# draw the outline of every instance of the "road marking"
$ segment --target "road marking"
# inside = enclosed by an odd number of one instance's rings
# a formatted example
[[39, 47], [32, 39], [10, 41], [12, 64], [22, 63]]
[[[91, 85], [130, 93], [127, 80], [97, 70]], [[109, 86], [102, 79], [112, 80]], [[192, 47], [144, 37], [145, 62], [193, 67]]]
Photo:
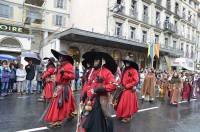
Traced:
[[[181, 101], [180, 100], [179, 104], [185, 103], [189, 101]], [[191, 99], [190, 101], [196, 101], [198, 99]]]
[[[149, 110], [158, 109], [160, 107], [151, 107], [149, 108], [138, 110], [138, 114], [140, 112], [148, 111]], [[111, 115], [111, 117], [116, 117], [116, 115]]]
[[17, 132], [32, 132], [36, 131], [47, 130], [49, 128], [47, 127], [38, 127], [40, 128], [36, 128], [24, 130], [16, 131]]

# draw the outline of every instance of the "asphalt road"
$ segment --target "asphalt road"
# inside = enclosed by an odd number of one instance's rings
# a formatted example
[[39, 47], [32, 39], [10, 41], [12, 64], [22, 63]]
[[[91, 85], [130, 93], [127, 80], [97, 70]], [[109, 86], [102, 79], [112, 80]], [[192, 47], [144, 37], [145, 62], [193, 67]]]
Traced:
[[[153, 104], [146, 102], [142, 104], [140, 102], [140, 110], [134, 117], [132, 121], [126, 124], [119, 121], [113, 115], [114, 125], [114, 132], [200, 132], [200, 100], [192, 100], [191, 103], [185, 102], [181, 103], [178, 108], [170, 106], [166, 103], [162, 103], [159, 101]], [[75, 132], [76, 128], [77, 119], [70, 121], [65, 121], [64, 125], [60, 128], [52, 129], [46, 128], [47, 125], [39, 121], [39, 117], [40, 118], [46, 106], [46, 104], [37, 101], [38, 95], [32, 95], [28, 96], [24, 95], [24, 96], [13, 95], [0, 100], [0, 132], [14, 132], [18, 131], [27, 132], [31, 129], [32, 131], [45, 132]], [[79, 95], [77, 92], [75, 98], [78, 100]]]

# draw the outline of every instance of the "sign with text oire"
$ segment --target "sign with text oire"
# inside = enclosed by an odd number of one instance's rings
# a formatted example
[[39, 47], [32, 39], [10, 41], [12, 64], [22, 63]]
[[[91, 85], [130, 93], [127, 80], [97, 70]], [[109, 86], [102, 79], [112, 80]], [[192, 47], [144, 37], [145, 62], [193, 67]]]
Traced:
[[0, 31], [14, 32], [17, 33], [23, 33], [23, 28], [21, 27], [14, 26], [2, 24], [0, 24]]

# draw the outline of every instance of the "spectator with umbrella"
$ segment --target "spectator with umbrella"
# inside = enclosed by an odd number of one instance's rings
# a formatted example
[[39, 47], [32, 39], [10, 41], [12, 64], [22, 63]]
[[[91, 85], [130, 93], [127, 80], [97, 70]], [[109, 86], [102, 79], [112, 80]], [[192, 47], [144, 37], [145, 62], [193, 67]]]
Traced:
[[28, 63], [29, 64], [25, 66], [26, 74], [26, 93], [28, 94], [33, 93], [32, 88], [32, 82], [35, 76], [35, 74], [36, 66], [34, 65], [38, 65], [40, 64], [40, 60], [37, 54], [33, 52], [25, 52], [24, 54], [23, 52], [21, 56], [26, 57], [24, 58]]
[[26, 74], [27, 72], [26, 77], [26, 93], [28, 94], [32, 93], [31, 94], [33, 93], [32, 88], [32, 80], [34, 79], [35, 75], [35, 65], [34, 65], [32, 60], [29, 60], [28, 63], [29, 64], [25, 66]]

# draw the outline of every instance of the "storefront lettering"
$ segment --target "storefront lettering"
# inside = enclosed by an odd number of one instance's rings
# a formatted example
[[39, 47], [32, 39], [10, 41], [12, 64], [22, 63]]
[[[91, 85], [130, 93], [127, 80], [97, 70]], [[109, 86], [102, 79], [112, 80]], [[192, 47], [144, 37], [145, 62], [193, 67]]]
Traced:
[[23, 33], [23, 28], [21, 27], [19, 27], [7, 25], [0, 24], [0, 31], [6, 31], [10, 32]]

